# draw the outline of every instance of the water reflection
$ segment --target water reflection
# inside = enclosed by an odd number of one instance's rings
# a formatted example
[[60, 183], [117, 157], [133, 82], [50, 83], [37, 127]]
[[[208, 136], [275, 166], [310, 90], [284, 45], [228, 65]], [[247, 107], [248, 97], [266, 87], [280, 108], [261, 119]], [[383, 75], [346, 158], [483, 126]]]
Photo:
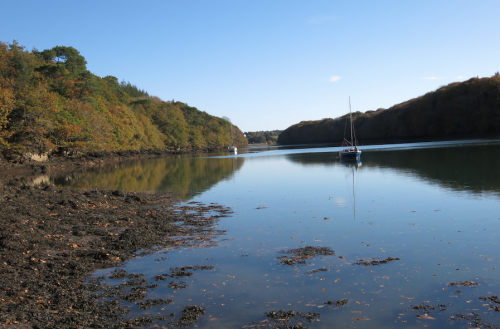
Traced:
[[362, 163], [360, 158], [355, 159], [357, 158], [352, 159], [346, 158], [348, 159], [341, 159], [340, 164], [343, 166], [352, 170], [352, 178], [353, 200], [353, 209], [354, 219], [356, 219], [356, 175], [358, 168], [362, 166]]
[[[169, 298], [176, 301], [163, 309], [158, 307], [150, 312], [167, 314], [179, 311], [183, 305], [206, 304], [207, 314], [196, 325], [205, 328], [257, 327], [270, 321], [265, 312], [276, 310], [321, 313], [321, 320], [306, 324], [310, 329], [353, 326], [371, 328], [394, 326], [439, 328], [448, 327], [462, 328], [461, 324], [451, 324], [447, 319], [456, 314], [479, 310], [489, 323], [500, 323], [500, 313], [488, 308], [478, 297], [499, 293], [497, 247], [499, 234], [497, 198], [464, 198], [462, 193], [450, 193], [444, 187], [486, 194], [500, 190], [500, 179], [497, 174], [499, 145], [463, 146], [448, 148], [407, 147], [396, 151], [363, 148], [363, 162], [344, 162], [337, 159], [338, 152], [330, 147], [302, 150], [280, 148], [230, 157], [206, 158], [202, 156], [158, 159], [98, 168], [92, 173], [80, 173], [77, 180], [59, 184], [76, 187], [105, 187], [144, 190], [165, 189], [188, 195], [211, 189], [193, 198], [194, 202], [217, 203], [234, 208], [233, 217], [220, 219], [220, 228], [227, 230], [227, 239], [219, 240], [219, 245], [204, 249], [185, 248], [177, 250], [163, 250], [155, 257], [133, 259], [122, 267], [131, 273], [145, 273], [150, 281], [170, 268], [193, 264], [214, 265], [214, 271], [201, 271], [189, 278], [189, 289], [173, 290], [165, 281], [150, 297]], [[311, 256], [302, 266], [283, 266], [279, 261], [282, 251], [309, 247], [330, 247], [336, 257]], [[461, 287], [461, 293], [450, 287], [465, 281], [480, 281], [476, 287]], [[436, 308], [431, 317], [423, 315], [422, 305]], [[344, 305], [330, 308], [328, 301], [351, 300]], [[131, 309], [139, 316], [143, 311], [131, 304]], [[233, 178], [236, 183], [216, 184]], [[112, 270], [104, 270], [98, 275], [109, 275]], [[446, 305], [448, 309], [442, 312], [438, 305]]]
[[74, 188], [89, 188], [97, 186], [104, 188], [117, 189], [127, 191], [165, 191], [172, 192], [181, 198], [189, 198], [209, 189], [220, 181], [232, 179], [237, 171], [243, 166], [245, 159], [240, 157], [206, 158], [202, 157], [169, 157], [163, 158], [147, 159], [110, 164], [90, 169], [86, 171], [57, 176], [53, 178], [54, 184], [61, 187]]
[[490, 192], [500, 193], [500, 173], [498, 169], [500, 165], [500, 145], [469, 145], [460, 147], [404, 150], [396, 152], [368, 152], [364, 159], [366, 167], [389, 168], [418, 175], [421, 179], [460, 191], [470, 191], [475, 193]]
[[[363, 151], [363, 167], [370, 168], [390, 169], [395, 170], [402, 174], [410, 175], [426, 181], [459, 191], [470, 191], [474, 193], [493, 192], [497, 195], [500, 191], [500, 173], [498, 169], [500, 165], [500, 145], [464, 145], [456, 147], [443, 147], [403, 149], [396, 152], [382, 149]], [[285, 156], [291, 162], [307, 166], [334, 166], [345, 165], [336, 158], [336, 151], [319, 153], [289, 154]], [[357, 164], [358, 169], [362, 164]]]
[[[332, 167], [341, 166], [360, 170], [364, 168], [396, 170], [400, 174], [412, 176], [424, 181], [458, 191], [470, 191], [477, 194], [491, 192], [500, 195], [500, 159], [500, 144], [468, 144], [452, 147], [436, 147], [435, 143], [429, 143], [429, 147], [420, 147], [400, 149], [396, 152], [382, 148], [369, 150], [363, 153], [363, 162], [338, 160], [338, 153], [329, 148], [317, 149], [318, 153], [293, 153], [284, 155], [287, 160], [293, 163], [308, 166]], [[138, 160], [109, 164], [83, 171], [64, 174], [60, 173], [43, 174], [21, 178], [26, 185], [41, 186], [51, 183], [61, 187], [76, 188], [88, 188], [96, 186], [129, 191], [167, 191], [175, 193], [182, 198], [188, 198], [209, 189], [221, 180], [233, 179], [236, 172], [241, 169], [247, 156], [257, 152], [263, 155], [270, 151], [277, 151], [278, 147], [249, 148], [243, 150], [243, 156], [227, 156], [226, 152], [215, 158], [198, 155]]]

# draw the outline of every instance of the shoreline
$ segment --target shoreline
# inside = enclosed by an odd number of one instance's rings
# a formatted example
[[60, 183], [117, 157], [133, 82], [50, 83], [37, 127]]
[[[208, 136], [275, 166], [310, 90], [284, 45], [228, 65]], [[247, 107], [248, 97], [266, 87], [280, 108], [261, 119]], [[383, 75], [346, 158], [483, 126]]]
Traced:
[[172, 150], [168, 149], [154, 150], [141, 150], [121, 151], [99, 152], [90, 152], [68, 156], [60, 155], [52, 155], [50, 160], [44, 161], [37, 161], [20, 157], [10, 159], [0, 158], [0, 180], [2, 176], [23, 175], [27, 175], [41, 173], [48, 173], [55, 170], [62, 171], [72, 171], [83, 168], [88, 168], [93, 167], [107, 163], [150, 158], [190, 154], [195, 154], [215, 152], [220, 152], [226, 150], [226, 147], [215, 147], [211, 148], [201, 148]]
[[[221, 152], [226, 150], [226, 147], [210, 147], [206, 148], [187, 148], [176, 150], [165, 149], [157, 150], [136, 150], [124, 151], [92, 152], [77, 154], [71, 156], [57, 155], [53, 155], [50, 160], [44, 161], [36, 161], [19, 157], [15, 159], [10, 159], [0, 158], [0, 181], [3, 176], [17, 176], [44, 173], [49, 173], [52, 171], [66, 171], [70, 172], [78, 169], [95, 167], [107, 163], [118, 162], [131, 160], [180, 155]], [[495, 139], [500, 139], [500, 135], [496, 134], [475, 134], [473, 135], [462, 135], [435, 137], [430, 138], [422, 137], [403, 139], [362, 140], [361, 146], [366, 145], [384, 145], [451, 141]], [[256, 146], [277, 146], [310, 145], [332, 144], [334, 142], [319, 142], [317, 143], [300, 143], [271, 145], [265, 144], [248, 144], [247, 147]]]
[[[142, 193], [95, 189], [83, 190], [59, 190], [49, 186], [44, 188], [0, 186], [0, 198], [4, 210], [0, 213], [0, 245], [2, 252], [2, 264], [0, 268], [2, 284], [6, 289], [0, 292], [0, 328], [52, 328], [58, 326], [73, 328], [93, 327], [98, 328], [130, 328], [148, 324], [156, 320], [169, 320], [143, 316], [132, 318], [125, 316], [129, 310], [121, 303], [133, 302], [140, 308], [173, 302], [159, 299], [147, 299], [147, 293], [155, 289], [158, 284], [148, 285], [141, 275], [128, 275], [124, 270], [116, 270], [110, 278], [126, 280], [114, 288], [101, 284], [102, 278], [89, 279], [97, 269], [119, 266], [129, 259], [159, 250], [214, 243], [214, 239], [225, 233], [214, 228], [218, 218], [231, 211], [218, 205], [193, 204], [182, 206], [175, 205], [179, 202], [174, 196], [164, 193]], [[168, 325], [179, 327], [196, 320], [204, 311], [203, 307], [189, 305], [172, 319]], [[179, 275], [189, 270], [206, 269], [199, 265], [188, 264]], [[204, 217], [210, 211], [210, 216]]]

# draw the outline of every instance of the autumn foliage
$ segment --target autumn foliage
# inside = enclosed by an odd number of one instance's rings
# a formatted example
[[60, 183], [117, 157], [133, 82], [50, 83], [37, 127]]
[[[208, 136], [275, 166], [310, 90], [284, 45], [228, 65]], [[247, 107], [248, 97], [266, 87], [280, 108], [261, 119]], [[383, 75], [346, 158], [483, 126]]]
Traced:
[[[29, 153], [52, 153], [62, 149], [84, 152], [97, 151], [140, 150], [169, 148], [189, 148], [222, 147], [231, 145], [230, 124], [227, 120], [210, 115], [182, 102], [164, 101], [124, 81], [119, 83], [117, 78], [112, 76], [99, 77], [87, 71], [85, 58], [75, 49], [71, 47], [59, 46], [42, 51], [34, 50], [29, 52], [15, 42], [11, 44], [0, 43], [0, 151], [5, 156]], [[235, 141], [239, 145], [246, 145], [247, 141], [243, 133], [235, 126]]]

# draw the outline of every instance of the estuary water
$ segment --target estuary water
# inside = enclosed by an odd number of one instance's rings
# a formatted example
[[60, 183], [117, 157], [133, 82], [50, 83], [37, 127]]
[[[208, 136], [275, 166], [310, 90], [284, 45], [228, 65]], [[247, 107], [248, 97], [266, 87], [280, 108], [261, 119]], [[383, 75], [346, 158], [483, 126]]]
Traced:
[[[148, 294], [148, 298], [173, 299], [173, 304], [159, 306], [143, 311], [130, 302], [131, 315], [149, 314], [155, 316], [180, 312], [185, 305], [203, 305], [207, 312], [191, 326], [203, 328], [271, 328], [286, 324], [312, 328], [487, 328], [500, 326], [499, 300], [495, 296], [500, 294], [500, 141], [463, 141], [373, 146], [362, 147], [361, 162], [342, 162], [337, 158], [338, 146], [248, 147], [236, 156], [227, 153], [194, 155], [143, 160], [101, 167], [91, 171], [55, 179], [53, 183], [64, 188], [114, 188], [129, 191], [164, 191], [176, 193], [185, 202], [215, 203], [232, 208], [233, 213], [219, 220], [217, 229], [227, 231], [219, 236], [215, 245], [158, 250], [152, 254], [128, 261], [122, 268], [129, 273], [146, 273], [145, 278], [161, 285]], [[172, 268], [195, 264], [213, 266], [210, 270], [194, 271], [192, 276], [171, 280], [184, 281], [184, 288], [168, 288], [169, 280], [156, 282], [152, 279]], [[279, 317], [292, 310], [297, 313], [291, 320], [285, 321]], [[96, 276], [110, 275], [115, 269], [97, 271]], [[107, 279], [109, 284], [119, 284], [120, 280]]]

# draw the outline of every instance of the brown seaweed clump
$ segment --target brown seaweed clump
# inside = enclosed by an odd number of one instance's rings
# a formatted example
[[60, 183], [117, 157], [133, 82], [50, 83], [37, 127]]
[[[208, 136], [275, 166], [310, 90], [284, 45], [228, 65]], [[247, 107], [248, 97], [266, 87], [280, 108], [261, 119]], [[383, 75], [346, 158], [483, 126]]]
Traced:
[[331, 306], [335, 305], [336, 306], [344, 306], [348, 304], [349, 300], [350, 299], [343, 299], [339, 300], [333, 301], [328, 301], [323, 304], [325, 304]]
[[384, 264], [386, 264], [393, 261], [400, 260], [400, 258], [398, 258], [388, 257], [387, 259], [379, 260], [375, 258], [370, 259], [372, 260], [367, 260], [359, 259], [358, 262], [355, 262], [351, 265], [355, 265], [374, 266], [378, 266]]
[[283, 250], [279, 253], [286, 254], [291, 254], [291, 256], [281, 256], [276, 259], [280, 259], [280, 264], [285, 265], [291, 265], [302, 264], [300, 265], [306, 264], [306, 260], [311, 259], [317, 256], [317, 255], [321, 255], [326, 256], [335, 255], [334, 251], [328, 247], [305, 246], [307, 247], [300, 247], [302, 248], [291, 249], [287, 251]]
[[307, 329], [302, 325], [306, 322], [311, 323], [322, 315], [316, 312], [308, 312], [304, 313], [297, 311], [293, 310], [285, 311], [287, 310], [277, 309], [279, 310], [274, 310], [264, 313], [267, 319], [260, 321], [255, 321], [247, 325], [243, 326], [243, 328], [267, 328], [290, 329]]
[[497, 295], [493, 295], [489, 297], [479, 297], [480, 300], [487, 301], [489, 302], [489, 306], [492, 310], [493, 308], [495, 312], [500, 312], [500, 299]]

